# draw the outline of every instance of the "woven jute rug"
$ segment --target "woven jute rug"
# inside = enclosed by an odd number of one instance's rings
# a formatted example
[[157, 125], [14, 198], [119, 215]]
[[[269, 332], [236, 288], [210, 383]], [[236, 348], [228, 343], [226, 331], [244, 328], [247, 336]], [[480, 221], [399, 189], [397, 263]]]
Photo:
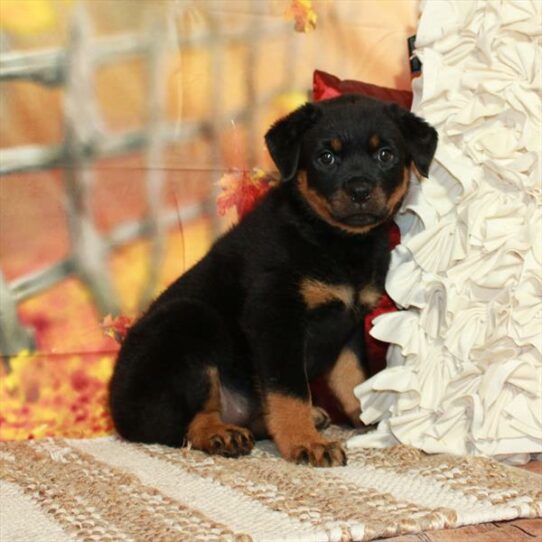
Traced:
[[[542, 512], [542, 477], [488, 459], [442, 455], [430, 456], [403, 445], [385, 449], [348, 450], [348, 466], [329, 469], [318, 469], [290, 464], [279, 458], [269, 440], [261, 442], [250, 456], [239, 459], [212, 457], [193, 450], [125, 443], [114, 437], [84, 440], [51, 439], [0, 444], [0, 540], [7, 541], [61, 542], [71, 540], [100, 541], [213, 541], [328, 541], [365, 540], [482, 522], [540, 516]], [[331, 437], [346, 439], [352, 433], [334, 427], [326, 431]]]

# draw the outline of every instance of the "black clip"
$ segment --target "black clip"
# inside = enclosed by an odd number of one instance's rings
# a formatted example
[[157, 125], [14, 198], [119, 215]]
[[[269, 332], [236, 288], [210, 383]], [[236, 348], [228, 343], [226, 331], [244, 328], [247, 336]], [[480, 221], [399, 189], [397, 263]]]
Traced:
[[414, 35], [409, 37], [407, 41], [408, 45], [409, 57], [410, 68], [411, 74], [415, 75], [419, 75], [422, 70], [422, 63], [416, 55], [414, 51], [415, 51], [415, 45], [416, 35]]

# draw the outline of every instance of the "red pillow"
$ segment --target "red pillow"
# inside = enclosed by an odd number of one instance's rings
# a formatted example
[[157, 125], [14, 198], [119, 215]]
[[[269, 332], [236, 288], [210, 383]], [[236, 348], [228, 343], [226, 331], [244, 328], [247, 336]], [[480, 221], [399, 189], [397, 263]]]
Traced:
[[[342, 80], [330, 74], [316, 70], [313, 79], [313, 97], [315, 101], [323, 100], [339, 96], [343, 94], [361, 94], [397, 104], [410, 111], [413, 96], [413, 92], [382, 87], [367, 83], [349, 80]], [[386, 367], [386, 356], [388, 344], [377, 340], [370, 336], [369, 332], [372, 326], [372, 321], [379, 315], [397, 310], [390, 297], [385, 293], [376, 308], [365, 317], [364, 324], [366, 359], [366, 366], [368, 370], [368, 377], [373, 375]], [[319, 379], [311, 384], [316, 403], [328, 411], [333, 421], [338, 423], [346, 421], [344, 414], [340, 412], [335, 401], [331, 397], [322, 380]], [[394, 248], [400, 241], [400, 233], [398, 227], [392, 222], [389, 233], [390, 249]]]
[[313, 77], [313, 100], [318, 101], [323, 100], [339, 96], [345, 94], [360, 94], [371, 97], [398, 104], [407, 110], [411, 109], [413, 96], [411, 91], [404, 90], [392, 89], [358, 81], [346, 80], [341, 80], [335, 76], [319, 70], [315, 70]]

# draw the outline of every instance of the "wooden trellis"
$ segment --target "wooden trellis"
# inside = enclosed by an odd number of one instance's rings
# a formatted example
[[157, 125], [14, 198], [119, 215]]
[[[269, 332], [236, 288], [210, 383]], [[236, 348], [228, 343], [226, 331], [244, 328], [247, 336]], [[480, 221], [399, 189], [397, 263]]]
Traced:
[[[259, 41], [283, 35], [293, 49], [292, 26], [286, 21], [267, 22], [265, 26], [230, 29], [221, 26], [219, 18], [208, 17], [208, 29], [197, 34], [176, 37], [175, 43], [169, 43], [165, 17], [152, 14], [145, 32], [94, 39], [90, 21], [82, 5], [78, 5], [73, 16], [68, 47], [28, 52], [3, 52], [0, 58], [0, 82], [26, 80], [42, 85], [64, 87], [64, 137], [61, 145], [40, 146], [32, 145], [0, 149], [0, 176], [60, 168], [63, 172], [67, 218], [71, 250], [65, 259], [7, 283], [0, 271], [0, 351], [7, 357], [25, 348], [33, 348], [33, 332], [18, 321], [16, 308], [18, 303], [47, 289], [74, 274], [87, 286], [98, 309], [103, 314], [118, 314], [119, 302], [107, 268], [107, 254], [114, 248], [143, 236], [151, 238], [151, 261], [145, 286], [140, 295], [140, 305], [147, 303], [155, 291], [160, 260], [164, 253], [166, 231], [180, 219], [186, 222], [203, 215], [214, 217], [214, 199], [195, 203], [174, 211], [162, 208], [163, 172], [158, 168], [163, 150], [168, 144], [185, 142], [202, 135], [207, 137], [211, 152], [213, 175], [221, 169], [220, 132], [232, 123], [245, 123], [250, 141], [255, 141], [258, 110], [291, 86], [294, 60], [291, 54], [285, 61], [283, 85], [263, 96], [256, 96], [254, 74]], [[165, 87], [165, 58], [172, 46], [178, 49], [206, 46], [210, 51], [214, 77], [220, 77], [223, 47], [232, 42], [248, 43], [251, 51], [247, 56], [246, 105], [237, 111], [223, 111], [219, 84], [214, 85], [209, 107], [212, 121], [190, 121], [179, 125], [168, 122], [164, 115]], [[93, 162], [98, 159], [124, 155], [135, 151], [144, 151], [148, 168], [145, 179], [148, 209], [145, 219], [121, 224], [104, 236], [98, 233], [90, 211], [94, 181]], [[93, 80], [97, 67], [136, 56], [146, 58], [148, 70], [148, 122], [143, 129], [116, 135], [108, 134], [101, 119], [99, 107], [93, 91]], [[261, 0], [253, 0], [254, 12], [261, 8]]]

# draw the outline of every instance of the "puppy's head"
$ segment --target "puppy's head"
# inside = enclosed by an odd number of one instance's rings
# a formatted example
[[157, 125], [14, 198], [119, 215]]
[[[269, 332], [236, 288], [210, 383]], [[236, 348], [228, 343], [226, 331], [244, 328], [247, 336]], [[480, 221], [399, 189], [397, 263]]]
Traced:
[[330, 225], [352, 233], [365, 233], [390, 218], [398, 208], [408, 189], [410, 165], [414, 166], [422, 176], [426, 176], [437, 146], [437, 132], [423, 120], [397, 106], [358, 95], [350, 95], [312, 104], [306, 104], [273, 125], [266, 135], [268, 149], [284, 180], [295, 183], [299, 192], [313, 210]]

